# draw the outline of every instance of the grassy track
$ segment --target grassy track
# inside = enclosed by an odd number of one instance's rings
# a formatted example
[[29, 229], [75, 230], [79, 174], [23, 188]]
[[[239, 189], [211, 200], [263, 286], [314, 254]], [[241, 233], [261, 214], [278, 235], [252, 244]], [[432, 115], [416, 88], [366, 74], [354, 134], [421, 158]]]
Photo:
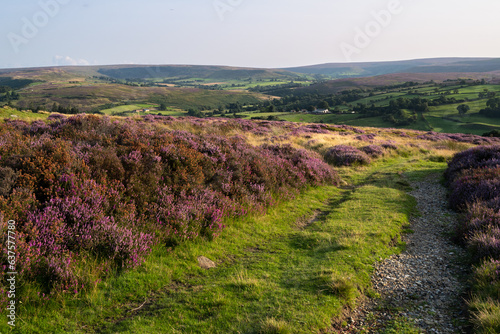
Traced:
[[[186, 243], [171, 251], [157, 247], [143, 267], [108, 280], [80, 299], [57, 299], [44, 305], [22, 305], [18, 333], [305, 333], [318, 332], [329, 327], [332, 320], [340, 316], [344, 308], [354, 305], [357, 297], [362, 294], [371, 295], [370, 276], [375, 262], [403, 249], [399, 237], [415, 207], [415, 200], [406, 194], [409, 189], [404, 177], [417, 178], [432, 172], [443, 171], [445, 164], [419, 159], [397, 157], [377, 162], [370, 167], [341, 169], [342, 177], [350, 184], [342, 188], [326, 187], [311, 189], [294, 200], [269, 210], [267, 214], [231, 221], [221, 237], [210, 243]], [[198, 267], [197, 258], [200, 254], [217, 262], [217, 268], [205, 270]], [[2, 322], [0, 329], [2, 333], [7, 331]]]

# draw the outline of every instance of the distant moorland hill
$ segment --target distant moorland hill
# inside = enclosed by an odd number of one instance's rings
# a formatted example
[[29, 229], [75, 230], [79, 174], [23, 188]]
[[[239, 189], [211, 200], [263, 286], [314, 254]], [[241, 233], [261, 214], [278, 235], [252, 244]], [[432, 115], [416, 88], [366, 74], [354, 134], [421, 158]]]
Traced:
[[331, 63], [289, 68], [283, 68], [285, 70], [297, 73], [316, 75], [322, 75], [335, 78], [367, 77], [398, 73], [477, 73], [498, 72], [500, 69], [500, 59], [492, 58], [434, 58], [430, 59], [423, 59], [399, 61], [379, 62], [341, 63]]

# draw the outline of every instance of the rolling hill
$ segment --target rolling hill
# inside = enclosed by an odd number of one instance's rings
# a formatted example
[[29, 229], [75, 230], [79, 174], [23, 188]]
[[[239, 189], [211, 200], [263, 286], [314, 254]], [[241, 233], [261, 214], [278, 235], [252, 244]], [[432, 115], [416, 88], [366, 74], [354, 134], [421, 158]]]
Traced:
[[104, 66], [74, 66], [52, 67], [32, 68], [10, 69], [0, 69], [0, 76], [19, 76], [25, 78], [45, 80], [48, 74], [49, 76], [57, 72], [60, 76], [64, 73], [72, 75], [88, 77], [91, 76], [106, 76], [113, 79], [124, 80], [164, 79], [177, 78], [190, 79], [195, 78], [219, 80], [225, 80], [268, 79], [293, 80], [305, 75], [279, 69], [270, 69], [248, 68], [221, 66], [181, 65], [106, 65]]
[[306, 87], [302, 87], [295, 89], [295, 93], [307, 93], [330, 94], [353, 89], [369, 89], [381, 86], [386, 86], [400, 84], [406, 82], [413, 82], [422, 83], [431, 81], [442, 82], [446, 80], [467, 79], [479, 80], [484, 79], [492, 83], [498, 83], [500, 79], [500, 71], [495, 72], [487, 72], [483, 73], [477, 72], [419, 73], [397, 73], [366, 77], [346, 78], [319, 82]]
[[222, 80], [242, 80], [250, 78], [255, 79], [288, 79], [292, 80], [298, 77], [298, 75], [289, 71], [269, 69], [245, 68], [230, 67], [224, 66], [206, 66], [184, 65], [161, 65], [157, 66], [108, 66], [99, 68], [97, 71], [102, 74], [117, 79], [145, 79], [184, 78], [196, 78]]
[[430, 59], [424, 59], [397, 61], [379, 62], [341, 63], [331, 63], [289, 68], [283, 68], [285, 70], [297, 73], [319, 75], [336, 78], [367, 77], [398, 73], [483, 73], [500, 71], [500, 59], [488, 58], [432, 58]]

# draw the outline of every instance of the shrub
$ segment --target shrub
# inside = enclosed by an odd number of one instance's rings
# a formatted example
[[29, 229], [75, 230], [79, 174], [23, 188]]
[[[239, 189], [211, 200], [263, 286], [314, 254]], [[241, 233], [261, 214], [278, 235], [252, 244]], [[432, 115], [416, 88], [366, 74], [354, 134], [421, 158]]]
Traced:
[[389, 141], [380, 145], [382, 146], [382, 147], [386, 149], [395, 150], [399, 149], [398, 148], [396, 144], [393, 142]]
[[329, 163], [335, 166], [365, 165], [370, 163], [370, 159], [368, 155], [356, 148], [350, 146], [344, 145], [339, 145], [331, 148], [326, 152], [325, 156], [325, 160]]
[[489, 146], [473, 148], [455, 155], [450, 163], [445, 175], [450, 188], [450, 205], [456, 209], [465, 210], [461, 223], [457, 229], [459, 239], [466, 244], [476, 262], [484, 260], [481, 265], [477, 267], [474, 277], [474, 288], [476, 295], [470, 304], [475, 319], [473, 320], [479, 332], [498, 332], [500, 325], [499, 319], [500, 311], [498, 302], [500, 295], [500, 267], [498, 261], [500, 257], [500, 146]]
[[468, 240], [468, 247], [476, 259], [491, 258], [497, 259], [500, 258], [500, 227], [492, 228], [486, 232], [478, 232], [471, 236]]
[[462, 133], [451, 134], [432, 132], [427, 132], [427, 133], [417, 136], [417, 139], [423, 140], [427, 140], [437, 142], [450, 141], [475, 144], [476, 145], [486, 145], [499, 144], [500, 140], [497, 138], [490, 138], [469, 134], [460, 134]]
[[12, 168], [8, 167], [0, 167], [0, 196], [8, 196], [17, 178], [17, 175]]
[[361, 148], [359, 149], [370, 156], [374, 158], [377, 158], [383, 155], [384, 155], [385, 152], [383, 148], [377, 145], [369, 145]]
[[462, 242], [474, 234], [480, 232], [485, 232], [494, 227], [500, 227], [500, 197], [497, 197], [489, 201], [478, 201], [467, 206], [467, 209], [461, 220], [461, 224], [458, 227], [457, 234]]
[[500, 282], [500, 261], [491, 259], [490, 259], [481, 263], [475, 270], [474, 275], [476, 279], [476, 283], [484, 287], [492, 286], [497, 285], [497, 288], [500, 288], [499, 284]]
[[361, 141], [372, 142], [376, 136], [376, 134], [364, 134], [356, 137], [356, 139]]
[[460, 174], [465, 169], [473, 169], [500, 166], [500, 146], [481, 146], [479, 147], [472, 148], [455, 155], [449, 163], [445, 176], [448, 182], [449, 183], [453, 182]]
[[467, 205], [479, 201], [488, 201], [493, 199], [500, 194], [500, 167], [490, 168], [468, 169], [464, 170], [450, 185], [450, 190], [449, 200], [450, 206], [454, 209], [465, 210]]

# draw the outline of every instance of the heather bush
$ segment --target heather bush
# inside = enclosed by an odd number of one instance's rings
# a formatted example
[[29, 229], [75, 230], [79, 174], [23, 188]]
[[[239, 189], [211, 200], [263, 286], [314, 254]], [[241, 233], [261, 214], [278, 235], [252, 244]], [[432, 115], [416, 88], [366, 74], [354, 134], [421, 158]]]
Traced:
[[473, 255], [477, 260], [487, 258], [500, 259], [500, 227], [494, 227], [485, 232], [478, 232], [474, 234], [467, 240], [469, 249]]
[[483, 261], [479, 266], [477, 266], [474, 271], [474, 276], [476, 283], [477, 287], [485, 289], [489, 292], [496, 292], [497, 296], [500, 291], [500, 261], [491, 259]]
[[361, 146], [360, 150], [370, 156], [370, 157], [377, 158], [384, 155], [385, 152], [383, 148], [377, 145], [370, 145], [362, 147]]
[[465, 210], [467, 205], [479, 201], [488, 201], [493, 199], [500, 194], [500, 167], [494, 168], [487, 168], [469, 169], [463, 170], [459, 177], [458, 177], [451, 183], [450, 188], [449, 202], [451, 207], [454, 209]]
[[[464, 211], [460, 224], [457, 228], [457, 236], [459, 241], [466, 244], [475, 261], [482, 263], [475, 268], [474, 278], [474, 291], [476, 295], [470, 304], [478, 325], [484, 329], [496, 332], [498, 328], [498, 308], [494, 309], [500, 298], [500, 199], [500, 146], [474, 147], [455, 155], [450, 163], [445, 175], [450, 189], [450, 207]], [[490, 309], [486, 310], [485, 306]]]
[[285, 161], [289, 161], [291, 164], [293, 169], [297, 170], [297, 174], [301, 174], [300, 179], [304, 179], [307, 183], [315, 186], [326, 183], [334, 184], [338, 184], [339, 179], [337, 175], [329, 166], [325, 164], [321, 158], [321, 156], [314, 152], [303, 150], [305, 149], [296, 149], [289, 145], [284, 145], [280, 146], [274, 145], [264, 145], [263, 148], [269, 151], [274, 155]]
[[375, 139], [376, 135], [377, 134], [364, 134], [356, 137], [355, 139], [361, 141], [371, 142]]
[[460, 134], [462, 133], [451, 134], [432, 132], [427, 132], [427, 133], [417, 136], [417, 139], [423, 140], [427, 140], [436, 142], [445, 141], [452, 141], [465, 143], [469, 143], [477, 145], [495, 145], [500, 143], [500, 138], [493, 138], [485, 137], [469, 134]]
[[449, 163], [448, 168], [445, 174], [446, 179], [450, 183], [454, 181], [464, 169], [473, 169], [500, 166], [500, 146], [482, 146], [478, 147], [475, 147], [459, 153], [455, 155]]
[[500, 227], [500, 196], [488, 201], [478, 201], [468, 205], [466, 210], [462, 217], [461, 223], [457, 228], [457, 235], [463, 242], [477, 232], [486, 232], [492, 228], [496, 227]]
[[[77, 293], [93, 282], [82, 274], [83, 258], [90, 257], [98, 263], [102, 275], [112, 270], [132, 268], [142, 263], [155, 243], [172, 247], [186, 241], [201, 238], [209, 240], [216, 238], [224, 227], [224, 218], [263, 211], [269, 206], [292, 197], [310, 185], [337, 184], [338, 175], [315, 153], [285, 145], [252, 146], [241, 137], [210, 134], [210, 127], [217, 127], [217, 133], [242, 131], [260, 135], [270, 133], [270, 123], [239, 120], [200, 120], [189, 118], [177, 119], [150, 115], [139, 119], [112, 120], [106, 117], [80, 115], [72, 117], [52, 115], [47, 123], [37, 121], [32, 124], [10, 121], [0, 126], [0, 209], [6, 219], [17, 221], [18, 272], [22, 281], [39, 283], [45, 293], [60, 292]], [[301, 126], [284, 122], [274, 126], [301, 134], [330, 132], [324, 125]], [[170, 131], [164, 127], [183, 128], [193, 131]], [[3, 252], [0, 259], [5, 266], [7, 260]]]
[[13, 169], [9, 167], [0, 167], [0, 196], [8, 196], [17, 178], [17, 176]]
[[381, 146], [386, 149], [393, 150], [397, 150], [398, 148], [394, 141], [387, 141], [389, 142], [382, 143]]
[[356, 148], [350, 146], [344, 145], [338, 145], [331, 148], [326, 152], [325, 156], [325, 160], [335, 166], [365, 165], [370, 163], [370, 159], [368, 155], [362, 151]]

